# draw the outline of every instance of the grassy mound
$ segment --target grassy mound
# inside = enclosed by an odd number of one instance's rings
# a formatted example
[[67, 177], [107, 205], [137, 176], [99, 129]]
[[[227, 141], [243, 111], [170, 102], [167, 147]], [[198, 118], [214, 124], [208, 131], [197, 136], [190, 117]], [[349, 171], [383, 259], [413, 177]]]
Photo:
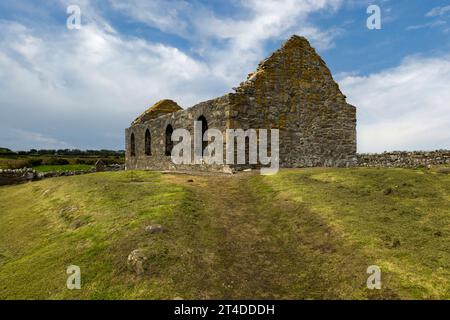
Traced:
[[[0, 188], [0, 299], [60, 299], [172, 299], [178, 297], [189, 299], [233, 298], [292, 299], [450, 298], [450, 175], [425, 170], [387, 169], [305, 169], [301, 170], [284, 170], [274, 176], [243, 174], [232, 176], [198, 176], [163, 174], [148, 172], [112, 172], [50, 179], [21, 185]], [[139, 276], [127, 267], [127, 256], [135, 249], [141, 249], [147, 258], [147, 270]], [[82, 290], [68, 290], [66, 286], [66, 269], [70, 264], [81, 267]], [[378, 265], [382, 271], [382, 290], [366, 289], [367, 269], [371, 265]], [[149, 234], [144, 228], [151, 224], [161, 224], [168, 232]]]

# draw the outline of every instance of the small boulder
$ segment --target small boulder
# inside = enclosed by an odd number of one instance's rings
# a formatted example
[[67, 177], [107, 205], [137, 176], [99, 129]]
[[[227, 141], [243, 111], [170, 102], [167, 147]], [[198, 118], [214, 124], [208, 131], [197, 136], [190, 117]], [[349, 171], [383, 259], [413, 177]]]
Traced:
[[83, 226], [84, 225], [83, 221], [79, 219], [76, 219], [71, 223], [70, 228], [73, 229], [77, 229]]
[[224, 166], [223, 168], [223, 172], [229, 174], [234, 174], [234, 169], [228, 166]]
[[145, 230], [146, 232], [151, 234], [162, 233], [166, 231], [161, 225], [157, 224], [152, 224], [154, 225], [149, 225], [145, 227]]
[[135, 249], [128, 255], [127, 264], [130, 269], [134, 271], [137, 275], [141, 275], [142, 274], [146, 271], [147, 267], [147, 258], [144, 253], [141, 249]]

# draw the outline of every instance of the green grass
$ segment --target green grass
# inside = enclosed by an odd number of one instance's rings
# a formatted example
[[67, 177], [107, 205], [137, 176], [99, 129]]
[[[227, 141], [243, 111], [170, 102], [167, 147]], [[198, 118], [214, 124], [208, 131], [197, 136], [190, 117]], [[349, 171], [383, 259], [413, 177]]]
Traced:
[[[125, 268], [126, 258], [134, 243], [139, 240], [139, 236], [129, 242], [125, 241], [130, 235], [141, 234], [141, 227], [152, 221], [157, 221], [163, 216], [170, 216], [173, 209], [183, 197], [183, 192], [180, 187], [168, 185], [161, 182], [158, 174], [118, 172], [50, 179], [18, 186], [0, 188], [0, 298], [134, 298], [139, 297], [142, 289], [149, 293], [160, 290], [158, 284], [153, 282], [142, 282], [132, 276]], [[83, 290], [77, 291], [70, 291], [65, 288], [66, 268], [72, 264], [81, 266]], [[81, 222], [81, 227], [74, 229], [74, 222]]]
[[[148, 172], [111, 172], [44, 180], [21, 185], [0, 188], [0, 299], [171, 299], [178, 297], [189, 299], [235, 298], [284, 299], [450, 299], [450, 175], [429, 170], [362, 169], [310, 169], [284, 170], [274, 176], [243, 174], [232, 176], [198, 176], [163, 174]], [[142, 275], [137, 275], [127, 268], [127, 256], [133, 249], [141, 248], [148, 258], [148, 270]], [[82, 289], [70, 291], [66, 287], [66, 267], [73, 264], [81, 267]], [[368, 290], [366, 268], [371, 265], [379, 265], [382, 271], [382, 290]], [[161, 234], [145, 234], [144, 227], [151, 223], [160, 223], [169, 231]]]
[[76, 164], [70, 165], [43, 165], [37, 166], [32, 169], [34, 169], [38, 172], [49, 172], [53, 171], [57, 172], [70, 171], [85, 171], [89, 170], [94, 167], [93, 166], [81, 164]]
[[424, 299], [441, 298], [450, 299], [450, 176], [427, 170], [383, 169], [360, 169], [347, 170], [329, 170], [285, 171], [278, 175], [266, 179], [266, 184], [271, 187], [278, 196], [308, 207], [318, 217], [324, 220], [327, 225], [333, 229], [346, 244], [351, 244], [358, 256], [364, 256], [364, 262], [380, 266], [387, 280], [386, 284], [398, 297]]

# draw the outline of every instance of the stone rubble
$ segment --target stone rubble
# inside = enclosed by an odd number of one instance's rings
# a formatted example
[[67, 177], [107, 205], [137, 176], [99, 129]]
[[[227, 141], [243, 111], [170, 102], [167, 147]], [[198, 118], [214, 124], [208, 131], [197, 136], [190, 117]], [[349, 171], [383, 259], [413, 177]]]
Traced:
[[134, 249], [128, 256], [127, 263], [128, 267], [138, 275], [142, 274], [146, 271], [147, 267], [146, 262], [147, 262], [147, 258], [144, 253], [143, 250], [139, 249]]

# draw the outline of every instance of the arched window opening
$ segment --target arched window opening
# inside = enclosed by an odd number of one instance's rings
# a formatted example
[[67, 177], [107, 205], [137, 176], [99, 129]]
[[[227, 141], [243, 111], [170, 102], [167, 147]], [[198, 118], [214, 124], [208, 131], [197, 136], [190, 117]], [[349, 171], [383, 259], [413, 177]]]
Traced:
[[131, 133], [130, 142], [130, 153], [131, 157], [134, 157], [136, 155], [135, 144], [135, 138], [134, 133]]
[[199, 121], [200, 121], [202, 126], [202, 157], [207, 155], [207, 153], [205, 150], [209, 143], [207, 142], [209, 141], [203, 141], [203, 137], [205, 133], [208, 129], [208, 124], [206, 118], [202, 115], [196, 120]]
[[173, 131], [173, 127], [169, 124], [166, 128], [165, 139], [165, 154], [166, 156], [170, 156], [172, 152], [173, 146], [173, 142], [171, 139]]
[[149, 156], [152, 154], [151, 149], [151, 136], [150, 131], [148, 128], [145, 133], [145, 153], [148, 157]]

